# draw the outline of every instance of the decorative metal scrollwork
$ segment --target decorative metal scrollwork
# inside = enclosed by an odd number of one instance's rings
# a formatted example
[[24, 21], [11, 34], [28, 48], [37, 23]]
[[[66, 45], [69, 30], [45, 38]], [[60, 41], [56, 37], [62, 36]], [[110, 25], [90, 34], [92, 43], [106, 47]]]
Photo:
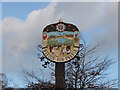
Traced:
[[43, 54], [42, 50], [42, 46], [40, 45], [38, 45], [37, 48], [40, 52], [37, 54], [38, 59], [42, 62], [45, 62], [41, 65], [45, 68], [50, 67], [48, 68], [52, 69], [51, 66], [54, 66], [54, 63], [48, 60], [47, 59]]
[[41, 53], [42, 51], [42, 46], [40, 45], [38, 45], [37, 48]]

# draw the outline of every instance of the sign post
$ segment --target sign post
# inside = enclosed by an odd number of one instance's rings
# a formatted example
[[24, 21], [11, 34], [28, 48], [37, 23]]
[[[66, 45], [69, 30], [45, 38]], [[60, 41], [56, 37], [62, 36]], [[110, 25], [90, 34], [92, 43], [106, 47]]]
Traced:
[[56, 77], [55, 82], [56, 84], [55, 83], [55, 88], [65, 88], [66, 84], [65, 83], [65, 63], [56, 63], [55, 66], [55, 77]]
[[42, 40], [42, 51], [45, 57], [49, 60], [55, 63], [55, 76], [56, 80], [54, 81], [56, 81], [55, 88], [64, 88], [66, 87], [65, 82], [65, 62], [69, 62], [71, 60], [78, 54], [80, 45], [79, 43], [80, 39], [80, 34], [78, 28], [74, 25], [69, 23], [65, 23], [61, 20], [57, 23], [51, 24], [45, 27], [43, 31]]

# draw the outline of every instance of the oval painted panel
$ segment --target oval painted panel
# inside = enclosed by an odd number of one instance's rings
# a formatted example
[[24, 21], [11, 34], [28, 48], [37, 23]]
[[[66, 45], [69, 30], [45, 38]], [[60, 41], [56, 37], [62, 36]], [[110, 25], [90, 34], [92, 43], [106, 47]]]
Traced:
[[48, 59], [54, 62], [67, 62], [72, 59], [76, 56], [79, 50], [80, 33], [78, 29], [75, 25], [67, 23], [61, 22], [57, 22], [59, 23], [52, 24], [45, 27], [43, 31], [42, 38], [42, 49], [43, 53], [47, 59]]

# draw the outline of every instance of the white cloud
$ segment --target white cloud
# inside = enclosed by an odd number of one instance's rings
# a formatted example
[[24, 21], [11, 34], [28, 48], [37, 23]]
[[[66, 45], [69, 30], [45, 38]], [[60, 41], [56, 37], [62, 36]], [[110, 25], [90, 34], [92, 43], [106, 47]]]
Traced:
[[3, 68], [3, 72], [19, 71], [23, 65], [24, 66], [30, 68], [32, 68], [34, 61], [34, 66], [35, 64], [39, 65], [40, 62], [35, 60], [39, 60], [37, 59], [37, 55], [38, 51], [36, 49], [38, 44], [41, 44], [41, 34], [42, 30], [46, 24], [50, 23], [51, 18], [54, 10], [55, 3], [53, 3], [52, 6], [50, 4], [47, 8], [40, 10], [36, 10], [30, 13], [27, 18], [26, 21], [23, 21], [17, 18], [13, 17], [7, 17], [2, 21], [3, 31], [2, 35], [3, 35]]
[[[28, 69], [32, 68], [41, 67], [40, 65], [40, 61], [38, 61], [37, 56], [38, 51], [36, 50], [37, 45], [41, 43], [41, 33], [44, 27], [50, 23], [53, 23], [57, 21], [61, 18], [62, 19], [66, 22], [69, 22], [74, 24], [78, 26], [83, 33], [90, 32], [90, 34], [88, 33], [88, 37], [91, 43], [96, 42], [101, 40], [106, 39], [105, 41], [107, 42], [107, 46], [111, 45], [112, 49], [117, 43], [117, 3], [87, 3], [89, 2], [83, 3], [85, 2], [79, 3], [57, 3], [53, 2], [46, 8], [38, 10], [32, 11], [28, 16], [25, 22], [17, 18], [13, 17], [8, 17], [4, 18], [2, 22], [3, 26], [3, 34], [2, 32], [3, 38], [3, 71], [6, 72], [16, 72], [21, 70], [21, 67], [24, 67]], [[99, 30], [93, 30], [93, 28], [97, 28]]]

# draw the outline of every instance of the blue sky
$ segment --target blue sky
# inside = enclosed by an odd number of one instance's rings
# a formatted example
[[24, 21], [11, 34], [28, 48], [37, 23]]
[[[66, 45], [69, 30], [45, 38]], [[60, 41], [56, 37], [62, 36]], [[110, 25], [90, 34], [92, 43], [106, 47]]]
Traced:
[[[51, 23], [57, 22], [61, 18], [65, 21], [77, 25], [81, 32], [83, 37], [85, 38], [89, 45], [92, 45], [97, 43], [102, 40], [105, 40], [105, 46], [102, 46], [101, 51], [103, 55], [104, 52], [104, 55], [109, 54], [111, 58], [113, 58], [118, 59], [117, 44], [117, 28], [116, 23], [118, 18], [117, 17], [117, 9], [116, 3], [60, 3], [54, 2], [50, 3], [46, 2], [47, 3], [37, 2], [8, 2], [4, 2], [2, 6], [2, 10], [3, 32], [3, 66], [3, 72], [5, 72], [9, 78], [11, 78], [17, 83], [19, 83], [22, 77], [21, 72], [21, 68], [31, 69], [42, 68], [40, 63], [38, 60], [37, 55], [38, 51], [36, 48], [38, 44], [41, 44], [41, 35], [43, 28], [47, 25]], [[108, 77], [116, 77], [117, 75], [117, 64], [116, 64], [108, 71], [112, 74]], [[46, 71], [44, 75], [48, 75], [47, 78], [49, 79], [48, 70], [43, 70]], [[21, 84], [18, 86], [23, 86], [21, 80]], [[89, 18], [88, 16], [89, 13]]]
[[2, 5], [2, 18], [9, 17], [13, 17], [13, 16], [18, 18], [22, 20], [25, 20], [26, 19], [28, 14], [32, 12], [34, 10], [42, 9], [48, 6], [49, 4], [49, 2], [45, 2], [41, 3], [37, 2], [3, 2]]

